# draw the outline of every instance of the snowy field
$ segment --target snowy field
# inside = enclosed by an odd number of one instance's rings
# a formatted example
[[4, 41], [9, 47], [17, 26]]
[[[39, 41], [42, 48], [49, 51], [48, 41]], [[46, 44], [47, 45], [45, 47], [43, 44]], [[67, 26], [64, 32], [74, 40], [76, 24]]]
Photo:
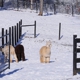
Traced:
[[[73, 76], [73, 35], [76, 33], [80, 38], [80, 17], [79, 15], [75, 15], [73, 18], [71, 15], [63, 14], [61, 14], [45, 16], [38, 16], [38, 14], [33, 10], [34, 11], [28, 10], [17, 11], [9, 10], [1, 10], [0, 13], [0, 29], [4, 27], [6, 29], [7, 29], [12, 26], [16, 25], [17, 22], [21, 19], [23, 20], [23, 24], [34, 24], [35, 19], [37, 23], [37, 36], [36, 38], [32, 38], [34, 37], [33, 35], [34, 31], [34, 27], [24, 27], [22, 30], [23, 35], [26, 31], [26, 35], [23, 37], [22, 44], [23, 46], [24, 44], [25, 52], [26, 61], [21, 61], [18, 63], [15, 62], [11, 63], [11, 67], [2, 73], [0, 75], [0, 80], [34, 80], [80, 80], [80, 74]], [[51, 40], [52, 44], [51, 53], [50, 63], [40, 63], [40, 59], [39, 52], [40, 48], [45, 45], [47, 40]], [[60, 40], [58, 40], [59, 28], [59, 24], [60, 22], [62, 26], [61, 31], [61, 36], [62, 36]]]

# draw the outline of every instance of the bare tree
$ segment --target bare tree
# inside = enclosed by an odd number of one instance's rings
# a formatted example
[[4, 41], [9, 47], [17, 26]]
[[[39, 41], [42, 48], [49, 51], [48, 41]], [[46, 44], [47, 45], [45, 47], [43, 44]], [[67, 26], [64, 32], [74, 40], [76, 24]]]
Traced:
[[33, 0], [31, 0], [31, 11], [33, 8]]
[[43, 14], [43, 0], [40, 0], [40, 8], [39, 15], [42, 16]]

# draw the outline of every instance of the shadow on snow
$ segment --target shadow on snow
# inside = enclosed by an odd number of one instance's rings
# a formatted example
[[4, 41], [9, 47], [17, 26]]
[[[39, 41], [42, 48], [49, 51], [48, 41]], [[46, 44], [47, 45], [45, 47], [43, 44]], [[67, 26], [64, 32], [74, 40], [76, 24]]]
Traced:
[[5, 77], [3, 76], [14, 74], [12, 73], [19, 72], [17, 71], [24, 69], [22, 68], [20, 69], [16, 69], [6, 74], [2, 73], [0, 74], [0, 78]]

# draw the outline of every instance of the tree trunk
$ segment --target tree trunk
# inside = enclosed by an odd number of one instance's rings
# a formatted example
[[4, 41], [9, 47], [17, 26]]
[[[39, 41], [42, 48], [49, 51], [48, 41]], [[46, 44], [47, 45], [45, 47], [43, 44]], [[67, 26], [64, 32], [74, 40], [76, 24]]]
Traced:
[[33, 8], [33, 0], [31, 0], [31, 11]]
[[40, 0], [40, 10], [39, 15], [42, 16], [43, 14], [43, 0]]

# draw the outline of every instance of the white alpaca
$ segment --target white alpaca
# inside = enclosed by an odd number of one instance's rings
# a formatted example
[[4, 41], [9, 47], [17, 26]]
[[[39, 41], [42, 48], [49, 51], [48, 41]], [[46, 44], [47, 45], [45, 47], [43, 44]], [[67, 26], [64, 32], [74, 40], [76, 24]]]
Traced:
[[[10, 62], [12, 62], [12, 55], [13, 55], [16, 61], [17, 63], [18, 61], [15, 51], [15, 49], [11, 44], [10, 46]], [[0, 50], [1, 51], [4, 53], [5, 58], [9, 58], [9, 46], [6, 46]]]
[[46, 46], [43, 46], [40, 50], [40, 62], [43, 63], [49, 63], [50, 61], [51, 49], [51, 41], [47, 41], [46, 44]]

